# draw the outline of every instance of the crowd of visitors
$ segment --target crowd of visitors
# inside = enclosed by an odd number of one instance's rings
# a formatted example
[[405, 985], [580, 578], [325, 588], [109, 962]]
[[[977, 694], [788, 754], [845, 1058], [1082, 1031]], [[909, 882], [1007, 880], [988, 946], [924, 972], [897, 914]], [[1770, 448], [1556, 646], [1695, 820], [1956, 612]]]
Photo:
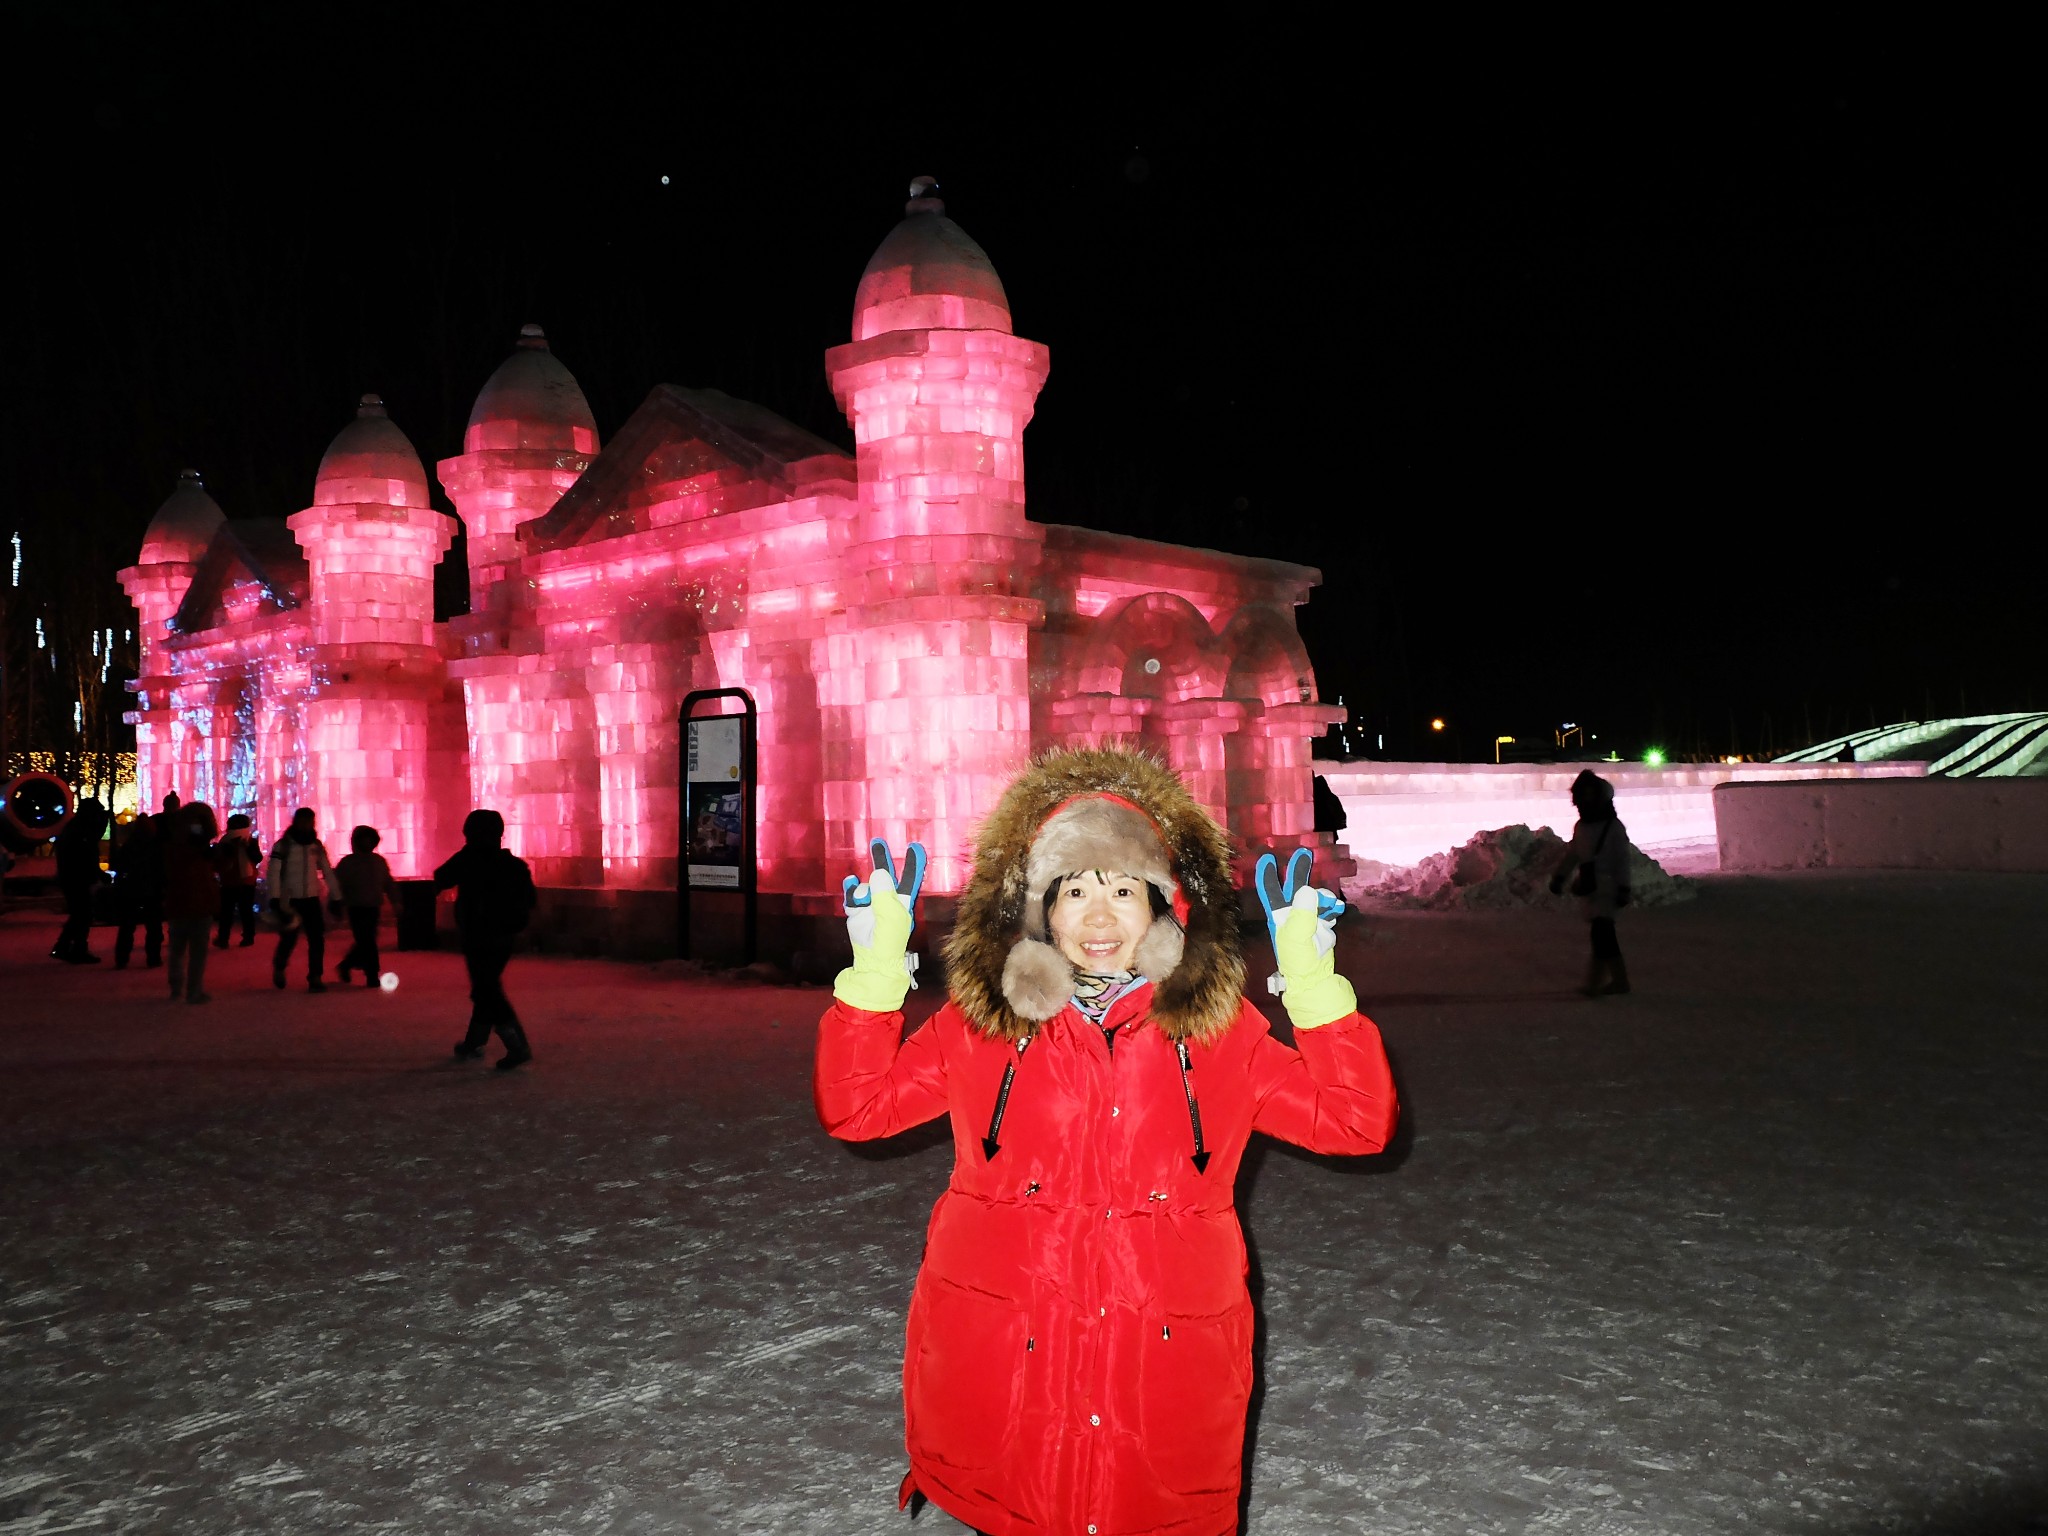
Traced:
[[[112, 879], [114, 970], [129, 966], [140, 930], [144, 968], [165, 966], [171, 1000], [205, 1004], [208, 948], [228, 949], [238, 927], [243, 947], [254, 946], [259, 919], [278, 935], [269, 970], [274, 988], [287, 987], [292, 959], [303, 941], [307, 991], [328, 991], [325, 936], [328, 921], [346, 919], [352, 942], [332, 974], [345, 985], [359, 973], [366, 988], [385, 982], [378, 934], [385, 904], [401, 910], [400, 889], [387, 860], [376, 852], [382, 834], [366, 824], [352, 829], [349, 854], [331, 862], [313, 808], [300, 808], [267, 854], [248, 815], [232, 814], [222, 830], [210, 805], [184, 801], [175, 792], [165, 795], [162, 811], [114, 825], [104, 871], [100, 851], [111, 821], [98, 799], [84, 798], [55, 840], [57, 881], [66, 917], [51, 955], [73, 965], [101, 963], [89, 944], [96, 887]], [[503, 988], [503, 975], [538, 898], [526, 863], [501, 846], [505, 823], [496, 811], [476, 810], [464, 822], [464, 846], [433, 873], [434, 891], [456, 890], [455, 916], [469, 973], [473, 1011], [465, 1037], [453, 1048], [456, 1060], [477, 1059], [494, 1032], [506, 1047], [497, 1067], [513, 1070], [533, 1059], [525, 1031]]]

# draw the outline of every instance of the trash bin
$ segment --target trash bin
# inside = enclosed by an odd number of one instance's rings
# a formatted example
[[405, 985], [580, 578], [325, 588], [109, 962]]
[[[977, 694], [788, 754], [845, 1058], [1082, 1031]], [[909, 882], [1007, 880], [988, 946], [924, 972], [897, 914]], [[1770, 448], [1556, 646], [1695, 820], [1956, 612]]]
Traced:
[[397, 929], [397, 946], [400, 951], [433, 949], [437, 947], [436, 917], [437, 893], [431, 879], [398, 880], [399, 905]]

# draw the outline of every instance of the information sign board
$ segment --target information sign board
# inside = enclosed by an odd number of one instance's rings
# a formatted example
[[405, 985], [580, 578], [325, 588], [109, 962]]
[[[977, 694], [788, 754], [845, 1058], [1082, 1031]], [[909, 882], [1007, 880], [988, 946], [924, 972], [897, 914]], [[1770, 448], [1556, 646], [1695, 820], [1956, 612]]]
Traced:
[[742, 781], [743, 716], [733, 715], [686, 720], [686, 814], [687, 884], [697, 888], [739, 889], [746, 834], [745, 786]]

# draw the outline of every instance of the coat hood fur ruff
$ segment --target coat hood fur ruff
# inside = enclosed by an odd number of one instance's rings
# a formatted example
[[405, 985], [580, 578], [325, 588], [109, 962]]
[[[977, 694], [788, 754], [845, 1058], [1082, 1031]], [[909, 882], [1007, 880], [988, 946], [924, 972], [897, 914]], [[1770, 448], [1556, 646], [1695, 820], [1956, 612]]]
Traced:
[[978, 832], [974, 870], [957, 904], [955, 925], [944, 946], [951, 996], [970, 1022], [990, 1037], [1020, 1041], [1064, 1007], [1071, 994], [1072, 967], [1046, 936], [1041, 901], [1053, 879], [1082, 870], [1101, 869], [1136, 875], [1158, 888], [1176, 911], [1186, 910], [1184, 934], [1170, 918], [1157, 918], [1139, 947], [1137, 969], [1154, 983], [1151, 1018], [1170, 1039], [1203, 1040], [1227, 1030], [1242, 1005], [1244, 973], [1229, 839], [1171, 769], [1148, 755], [1115, 747], [1053, 752], [1036, 760], [1013, 782]]

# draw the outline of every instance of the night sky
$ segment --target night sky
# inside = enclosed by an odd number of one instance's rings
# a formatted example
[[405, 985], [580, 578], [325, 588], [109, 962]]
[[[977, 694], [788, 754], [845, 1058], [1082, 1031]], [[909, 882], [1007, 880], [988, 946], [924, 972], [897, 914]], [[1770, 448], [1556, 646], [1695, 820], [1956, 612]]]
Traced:
[[[787, 20], [755, 34], [635, 13], [466, 11], [468, 38], [404, 12], [81, 8], [18, 33], [10, 116], [17, 271], [5, 430], [9, 521], [30, 552], [104, 571], [109, 613], [126, 614], [113, 579], [182, 466], [198, 467], [229, 516], [284, 516], [306, 504], [319, 455], [364, 390], [379, 390], [428, 463], [457, 452], [470, 403], [525, 321], [539, 322], [586, 391], [606, 440], [657, 382], [724, 388], [851, 446], [824, 384], [822, 350], [846, 338], [854, 285], [917, 174], [929, 173], [1005, 279], [1019, 332], [1050, 345], [1054, 368], [1026, 441], [1033, 516], [1303, 562], [1325, 574], [1301, 620], [1326, 700], [1342, 695], [1391, 755], [1488, 757], [1492, 738], [1582, 720], [1623, 751], [1760, 752], [1903, 717], [2045, 706], [2038, 542], [2041, 211], [2030, 98], [1988, 65], [2018, 45], [1976, 37], [1964, 61], [1905, 51], [1882, 65], [1810, 56], [1758, 70], [1644, 43], [1636, 65], [1560, 67], [1504, 46], [1489, 61], [1366, 35], [1246, 39], [1193, 64], [1175, 49], [1052, 48], [1057, 64], [990, 70], [977, 50], [901, 41], [866, 63]], [[442, 604], [461, 604], [459, 554]]]

